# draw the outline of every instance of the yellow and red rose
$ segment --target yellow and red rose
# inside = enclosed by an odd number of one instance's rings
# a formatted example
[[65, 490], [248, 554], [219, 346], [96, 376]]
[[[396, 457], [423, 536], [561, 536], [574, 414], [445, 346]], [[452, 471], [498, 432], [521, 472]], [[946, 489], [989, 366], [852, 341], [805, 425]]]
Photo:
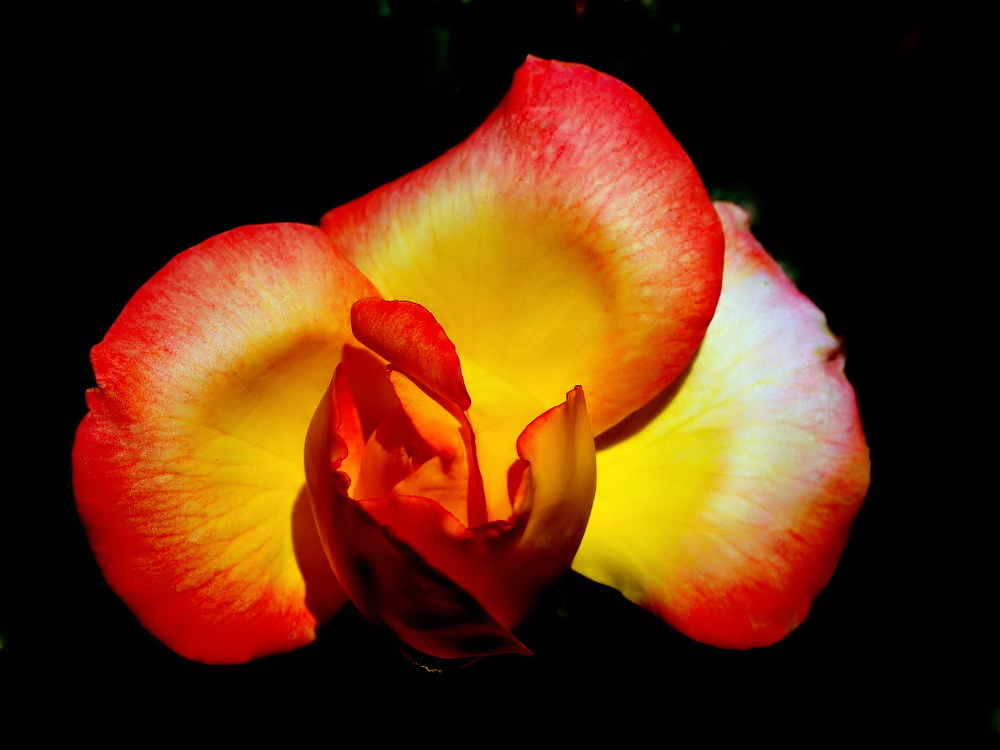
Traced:
[[528, 651], [512, 633], [542, 590], [571, 567], [622, 592], [694, 638], [724, 647], [766, 646], [799, 625], [836, 565], [868, 484], [868, 454], [842, 355], [823, 318], [755, 241], [740, 208], [711, 203], [690, 160], [647, 104], [623, 83], [585, 67], [529, 58], [496, 111], [467, 140], [430, 164], [324, 216], [319, 228], [292, 224], [240, 227], [180, 254], [138, 291], [92, 356], [97, 381], [74, 450], [74, 488], [92, 546], [107, 579], [150, 631], [182, 655], [206, 662], [237, 662], [302, 646], [349, 597], [363, 614], [421, 652], [443, 657]]

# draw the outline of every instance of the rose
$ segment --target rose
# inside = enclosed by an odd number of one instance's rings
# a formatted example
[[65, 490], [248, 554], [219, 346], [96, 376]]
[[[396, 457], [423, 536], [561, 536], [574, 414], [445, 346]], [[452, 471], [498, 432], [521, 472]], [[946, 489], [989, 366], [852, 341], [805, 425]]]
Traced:
[[751, 236], [739, 208], [710, 204], [693, 166], [648, 105], [622, 83], [584, 67], [529, 59], [500, 108], [465, 142], [428, 166], [326, 215], [321, 230], [297, 225], [245, 227], [217, 236], [175, 258], [135, 295], [92, 356], [97, 380], [74, 450], [74, 486], [93, 549], [109, 582], [153, 633], [189, 659], [231, 663], [300, 646], [350, 596], [362, 612], [420, 650], [443, 656], [526, 650], [511, 633], [541, 590], [570, 566], [621, 591], [695, 638], [727, 647], [769, 644], [797, 626], [832, 572], [867, 486], [868, 456], [842, 357], [818, 310], [800, 295]]

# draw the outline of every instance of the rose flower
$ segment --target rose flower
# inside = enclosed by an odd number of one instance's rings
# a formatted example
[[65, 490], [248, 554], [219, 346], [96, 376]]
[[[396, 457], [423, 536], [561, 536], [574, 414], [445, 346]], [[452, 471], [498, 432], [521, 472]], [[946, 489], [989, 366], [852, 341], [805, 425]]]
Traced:
[[819, 311], [801, 295], [751, 235], [740, 208], [710, 202], [694, 166], [647, 103], [626, 85], [587, 67], [528, 58], [498, 109], [467, 140], [430, 164], [325, 215], [319, 228], [292, 224], [240, 227], [179, 254], [137, 292], [92, 355], [96, 379], [74, 449], [74, 489], [92, 547], [107, 580], [149, 630], [184, 657], [209, 662], [239, 662], [305, 645], [348, 598], [370, 620], [421, 652], [444, 658], [529, 650], [512, 634], [542, 591], [570, 568], [618, 590], [693, 638], [724, 647], [767, 646], [797, 626], [833, 572], [868, 484], [868, 453], [840, 350]]

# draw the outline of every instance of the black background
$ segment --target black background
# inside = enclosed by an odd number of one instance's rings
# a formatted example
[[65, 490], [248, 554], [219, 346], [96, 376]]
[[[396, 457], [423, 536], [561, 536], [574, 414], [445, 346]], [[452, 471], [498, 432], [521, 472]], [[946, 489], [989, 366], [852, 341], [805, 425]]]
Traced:
[[[971, 312], [964, 292], [978, 262], [961, 230], [976, 222], [955, 164], [973, 159], [966, 99], [972, 95], [954, 18], [926, 8], [881, 5], [861, 11], [828, 6], [791, 12], [639, 0], [521, 2], [372, 0], [324, 10], [188, 13], [173, 7], [127, 14], [91, 10], [33, 20], [17, 74], [19, 123], [15, 250], [27, 294], [13, 308], [16, 425], [29, 437], [11, 459], [12, 477], [29, 466], [34, 480], [16, 491], [5, 528], [9, 589], [0, 619], [0, 679], [13, 695], [101, 734], [195, 726], [220, 736], [272, 727], [338, 742], [348, 727], [435, 737], [564, 738], [609, 725], [622, 740], [641, 728], [665, 745], [723, 736], [806, 744], [828, 737], [998, 737], [995, 634], [987, 606], [996, 595], [995, 568], [978, 561], [975, 535], [989, 492], [969, 490], [980, 455], [946, 416], [972, 385], [956, 371]], [[754, 212], [756, 234], [827, 314], [832, 331], [843, 337], [872, 452], [873, 485], [838, 571], [801, 628], [771, 649], [730, 653], [693, 643], [611, 591], [572, 575], [518, 632], [537, 657], [497, 657], [439, 674], [413, 666], [348, 606], [307, 649], [238, 667], [216, 668], [186, 662], [150, 637], [103, 582], [75, 513], [70, 484], [72, 433], [85, 411], [83, 392], [94, 383], [87, 356], [135, 290], [177, 252], [237, 225], [276, 221], [316, 223], [323, 212], [429, 161], [464, 138], [495, 107], [527, 53], [590, 65], [624, 80], [647, 98], [691, 155], [713, 197], [739, 201]], [[982, 408], [969, 393], [961, 408]]]

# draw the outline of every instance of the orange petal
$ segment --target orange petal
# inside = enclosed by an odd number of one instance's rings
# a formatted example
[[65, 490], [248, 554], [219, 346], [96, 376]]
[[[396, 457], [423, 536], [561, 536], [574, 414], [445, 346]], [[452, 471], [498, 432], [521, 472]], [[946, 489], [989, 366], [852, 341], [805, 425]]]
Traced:
[[586, 67], [530, 58], [516, 74], [511, 91], [487, 121], [462, 144], [425, 167], [325, 215], [322, 225], [334, 242], [376, 286], [383, 297], [415, 301], [432, 312], [460, 352], [464, 365], [473, 362], [503, 380], [521, 385], [545, 408], [561, 403], [568, 384], [580, 383], [588, 395], [590, 416], [595, 433], [608, 428], [651, 399], [688, 364], [711, 318], [720, 289], [723, 242], [718, 220], [693, 165], [647, 103], [623, 83]]
[[551, 409], [530, 424], [518, 440], [518, 454], [528, 464], [515, 500], [515, 513], [519, 523], [523, 523], [523, 531], [511, 543], [505, 567], [511, 575], [502, 582], [509, 586], [516, 586], [516, 580], [529, 581], [526, 586], [539, 593], [541, 589], [535, 582], [548, 582], [563, 574], [570, 566], [587, 526], [594, 500], [597, 477], [593, 438], [583, 389], [579, 386], [566, 394], [566, 402]]
[[467, 530], [459, 520], [428, 498], [405, 496], [380, 498], [362, 503], [373, 519], [384, 528], [389, 536], [410, 548], [433, 569], [441, 572], [476, 599], [491, 616], [509, 629], [518, 625], [540, 593], [567, 571], [583, 535], [593, 500], [595, 481], [594, 449], [583, 392], [578, 388], [568, 394], [566, 402], [541, 415], [524, 430], [517, 444], [523, 471], [518, 506], [512, 519]]
[[597, 500], [574, 569], [618, 589], [692, 637], [714, 645], [739, 648], [768, 645], [786, 634], [804, 620], [812, 601], [832, 575], [869, 482], [869, 459], [852, 388], [843, 375], [843, 356], [820, 311], [801, 294], [750, 234], [746, 214], [731, 204], [717, 204], [728, 242], [722, 297], [707, 336], [689, 371], [655, 402], [599, 440]]
[[411, 535], [430, 524], [439, 529], [450, 523], [450, 532], [462, 536], [465, 527], [436, 502], [425, 498], [372, 498], [356, 502], [348, 497], [346, 477], [338, 470], [349, 449], [337, 433], [341, 422], [339, 403], [332, 388], [317, 409], [306, 440], [306, 468], [309, 490], [324, 546], [343, 586], [357, 607], [369, 620], [388, 629], [412, 647], [436, 657], [451, 658], [511, 652], [529, 653], [527, 649], [462, 587], [427, 563], [424, 557], [371, 512], [401, 503], [407, 505], [402, 524]]
[[261, 655], [289, 650], [312, 640], [316, 626], [345, 600], [319, 545], [305, 493], [301, 451], [310, 418], [351, 335], [348, 310], [352, 301], [375, 293], [370, 284], [334, 250], [325, 234], [300, 224], [241, 227], [211, 239], [175, 258], [134, 296], [92, 356], [98, 387], [87, 393], [90, 412], [80, 425], [74, 450], [74, 483], [78, 503], [94, 552], [108, 581], [150, 631], [183, 656], [207, 662], [241, 662]]

